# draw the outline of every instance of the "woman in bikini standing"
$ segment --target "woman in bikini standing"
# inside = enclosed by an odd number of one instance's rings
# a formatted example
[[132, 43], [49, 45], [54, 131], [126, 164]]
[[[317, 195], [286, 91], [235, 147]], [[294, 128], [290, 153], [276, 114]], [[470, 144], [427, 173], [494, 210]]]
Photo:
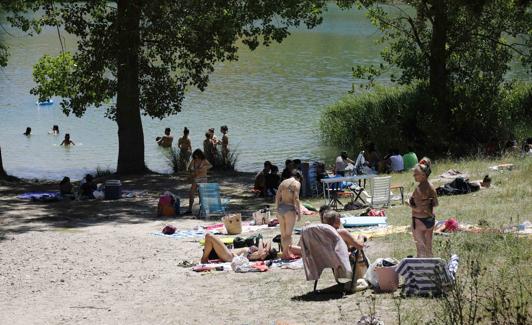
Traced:
[[289, 248], [292, 243], [292, 234], [296, 220], [299, 221], [301, 217], [299, 195], [302, 179], [303, 180], [302, 174], [297, 170], [292, 170], [292, 177], [291, 177], [282, 181], [278, 188], [275, 199], [278, 219], [280, 225], [282, 252], [282, 259], [288, 259], [292, 258]]
[[429, 158], [424, 158], [415, 166], [413, 175], [415, 180], [419, 184], [415, 189], [409, 201], [409, 204], [412, 210], [412, 232], [414, 240], [416, 244], [417, 253], [417, 257], [432, 257], [432, 239], [435, 222], [434, 208], [438, 205], [437, 193], [433, 185], [427, 180], [431, 173], [431, 162]]
[[196, 149], [192, 155], [192, 159], [189, 164], [187, 170], [189, 170], [191, 178], [191, 187], [189, 195], [189, 207], [185, 214], [191, 214], [194, 201], [195, 195], [198, 189], [198, 183], [207, 183], [207, 172], [212, 166], [206, 158], [202, 151], [200, 149]]

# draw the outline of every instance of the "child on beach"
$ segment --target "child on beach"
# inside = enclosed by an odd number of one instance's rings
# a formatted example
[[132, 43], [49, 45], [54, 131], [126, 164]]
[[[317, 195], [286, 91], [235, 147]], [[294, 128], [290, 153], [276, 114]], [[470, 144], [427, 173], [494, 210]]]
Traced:
[[413, 175], [415, 180], [419, 184], [415, 189], [409, 201], [409, 204], [412, 210], [412, 232], [414, 240], [416, 244], [417, 253], [417, 257], [432, 257], [432, 239], [435, 221], [434, 209], [438, 204], [437, 194], [435, 188], [428, 180], [431, 173], [431, 162], [429, 158], [424, 158], [415, 166]]
[[68, 133], [66, 133], [64, 139], [61, 143], [60, 145], [63, 146], [75, 145], [75, 143], [71, 140], [70, 139], [70, 134]]

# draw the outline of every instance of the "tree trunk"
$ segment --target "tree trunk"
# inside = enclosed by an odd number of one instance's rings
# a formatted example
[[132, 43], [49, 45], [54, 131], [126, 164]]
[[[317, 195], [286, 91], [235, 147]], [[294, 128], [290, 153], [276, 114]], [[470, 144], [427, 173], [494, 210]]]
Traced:
[[448, 121], [450, 111], [448, 99], [449, 93], [449, 84], [447, 66], [447, 54], [446, 50], [448, 21], [445, 0], [432, 0], [432, 7], [433, 24], [432, 35], [430, 45], [430, 55], [429, 64], [430, 66], [429, 87], [432, 97], [436, 100], [436, 106], [440, 116]]
[[7, 174], [4, 169], [3, 166], [1, 151], [1, 147], [0, 150], [0, 178], [6, 178], [7, 176]]
[[141, 12], [140, 5], [138, 0], [119, 0], [117, 8], [118, 41], [117, 74], [117, 79], [118, 83], [117, 96], [116, 119], [118, 126], [119, 149], [117, 169], [117, 172], [121, 174], [129, 174], [144, 173], [146, 170], [144, 159], [144, 143], [139, 101], [140, 100], [139, 81], [140, 23]]

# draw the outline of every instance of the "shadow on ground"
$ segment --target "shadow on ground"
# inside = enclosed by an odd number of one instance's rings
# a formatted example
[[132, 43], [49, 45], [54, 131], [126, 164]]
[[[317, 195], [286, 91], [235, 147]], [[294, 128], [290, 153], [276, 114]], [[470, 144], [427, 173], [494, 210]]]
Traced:
[[[0, 240], [5, 239], [5, 233], [22, 233], [30, 231], [40, 231], [52, 228], [78, 228], [108, 223], [127, 224], [141, 223], [162, 219], [156, 215], [158, 198], [165, 191], [171, 191], [180, 198], [183, 212], [188, 206], [188, 199], [190, 184], [186, 176], [182, 175], [172, 175], [151, 174], [147, 175], [122, 177], [112, 176], [96, 179], [96, 183], [102, 183], [107, 179], [120, 179], [124, 190], [144, 191], [142, 196], [111, 201], [102, 200], [82, 201], [36, 202], [18, 199], [17, 195], [27, 192], [48, 191], [56, 191], [58, 187], [57, 183], [47, 182], [40, 183], [23, 181], [0, 183]], [[240, 212], [245, 217], [251, 217], [252, 212], [266, 205], [270, 204], [263, 199], [254, 197], [250, 190], [252, 186], [254, 174], [233, 172], [229, 173], [218, 173], [209, 178], [209, 182], [218, 182], [221, 187], [221, 196], [230, 199], [228, 206], [228, 212]], [[195, 219], [195, 215], [180, 216], [176, 219]], [[196, 196], [194, 211], [199, 210], [198, 200]]]
[[345, 297], [346, 295], [343, 284], [337, 284], [330, 287], [323, 289], [315, 291], [317, 292], [311, 291], [302, 295], [292, 297], [291, 300], [294, 301], [325, 301], [341, 299]]

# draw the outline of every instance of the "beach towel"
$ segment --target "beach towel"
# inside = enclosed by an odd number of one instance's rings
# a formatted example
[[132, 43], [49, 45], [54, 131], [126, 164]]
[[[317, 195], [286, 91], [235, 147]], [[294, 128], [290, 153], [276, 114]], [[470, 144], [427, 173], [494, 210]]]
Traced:
[[341, 223], [345, 228], [360, 227], [372, 226], [381, 225], [387, 225], [387, 217], [367, 216], [356, 216], [345, 214], [341, 219]]
[[450, 179], [454, 179], [458, 177], [467, 178], [469, 177], [469, 175], [465, 173], [462, 173], [462, 172], [455, 169], [451, 169], [439, 175], [439, 178]]
[[44, 202], [53, 201], [57, 201], [61, 199], [60, 193], [58, 192], [28, 192], [17, 196], [17, 198], [22, 199], [28, 199], [32, 201], [40, 201]]
[[363, 235], [369, 238], [378, 238], [387, 236], [393, 234], [402, 233], [406, 233], [410, 231], [410, 226], [402, 226], [382, 225], [377, 226], [367, 227], [356, 228], [355, 230], [350, 230], [351, 234], [355, 235]]
[[349, 253], [346, 244], [333, 227], [326, 224], [316, 224], [304, 227], [301, 235], [300, 242], [304, 267], [307, 281], [315, 280], [319, 279], [324, 269], [329, 268], [333, 269], [336, 278], [351, 278], [352, 274], [352, 270], [349, 259]]
[[447, 264], [442, 258], [405, 258], [397, 265], [396, 272], [405, 278], [405, 284], [403, 288], [403, 293], [409, 296], [413, 295], [422, 296], [437, 296], [444, 292], [447, 287], [451, 282], [451, 278], [448, 272]]
[[200, 238], [205, 236], [206, 232], [203, 230], [183, 230], [181, 231], [177, 231], [174, 233], [170, 235], [166, 235], [161, 232], [155, 232], [151, 233], [152, 235], [175, 239], [192, 238]]

